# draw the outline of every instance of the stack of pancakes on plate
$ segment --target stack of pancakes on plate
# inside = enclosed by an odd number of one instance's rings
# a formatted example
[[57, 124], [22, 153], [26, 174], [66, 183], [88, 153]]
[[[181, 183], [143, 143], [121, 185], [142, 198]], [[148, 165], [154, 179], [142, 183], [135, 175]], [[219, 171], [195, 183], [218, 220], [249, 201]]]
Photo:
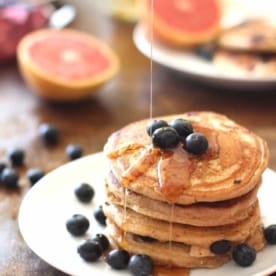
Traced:
[[109, 164], [105, 179], [106, 197], [104, 212], [107, 218], [107, 231], [109, 236], [118, 247], [125, 249], [131, 253], [147, 254], [152, 258], [155, 264], [182, 267], [218, 267], [230, 259], [232, 247], [239, 243], [245, 242], [252, 246], [258, 251], [262, 249], [264, 245], [262, 225], [257, 196], [257, 192], [262, 180], [262, 174], [268, 164], [268, 151], [267, 144], [258, 136], [224, 116], [216, 113], [207, 112], [194, 112], [159, 118], [169, 122], [177, 118], [185, 119], [191, 122], [195, 132], [201, 132], [208, 140], [208, 150], [199, 156], [189, 153], [181, 146], [169, 152], [165, 152], [153, 146], [151, 138], [147, 133], [146, 129], [150, 119], [132, 123], [111, 135], [103, 149]]

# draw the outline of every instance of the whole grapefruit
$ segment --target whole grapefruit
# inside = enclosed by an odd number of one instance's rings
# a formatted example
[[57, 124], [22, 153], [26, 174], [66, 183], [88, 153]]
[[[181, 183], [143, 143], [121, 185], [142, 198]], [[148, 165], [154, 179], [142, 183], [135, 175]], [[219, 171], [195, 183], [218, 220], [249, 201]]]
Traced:
[[17, 57], [20, 70], [23, 78], [33, 91], [37, 92], [41, 96], [49, 100], [60, 101], [68, 101], [79, 100], [87, 97], [94, 92], [103, 84], [114, 76], [119, 71], [119, 59], [116, 53], [104, 42], [90, 34], [75, 30], [69, 29], [55, 30], [57, 29], [45, 29], [33, 32], [25, 36], [19, 43], [17, 50]]
[[221, 11], [220, 3], [216, 0], [147, 0], [145, 10], [146, 14], [145, 18], [148, 29], [152, 28], [154, 36], [167, 43], [176, 46], [191, 46], [205, 43], [211, 41], [218, 33], [220, 29]]

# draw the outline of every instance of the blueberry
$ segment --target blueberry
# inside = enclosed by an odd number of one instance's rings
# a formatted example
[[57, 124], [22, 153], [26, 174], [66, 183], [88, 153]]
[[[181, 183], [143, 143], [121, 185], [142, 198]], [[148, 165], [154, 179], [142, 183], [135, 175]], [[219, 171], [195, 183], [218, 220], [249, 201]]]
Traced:
[[167, 127], [168, 125], [169, 124], [165, 121], [163, 120], [159, 120], [155, 119], [157, 120], [150, 121], [147, 127], [147, 132], [149, 136], [153, 136], [152, 135], [156, 129], [163, 127]]
[[19, 148], [12, 148], [8, 150], [8, 157], [10, 161], [13, 166], [19, 166], [23, 165], [25, 156], [25, 153], [23, 149]]
[[82, 155], [82, 149], [80, 145], [74, 144], [69, 144], [66, 148], [66, 153], [70, 160], [74, 160], [80, 158]]
[[238, 266], [247, 267], [249, 266], [255, 261], [256, 257], [256, 250], [248, 244], [242, 243], [234, 247], [233, 251], [232, 252], [232, 257], [236, 264], [240, 265]]
[[59, 132], [56, 126], [52, 124], [44, 123], [39, 126], [39, 131], [40, 135], [45, 143], [51, 145], [57, 144], [57, 143], [59, 139]]
[[153, 264], [152, 259], [147, 255], [141, 254], [137, 254], [132, 256], [131, 257], [128, 266], [129, 269], [132, 275], [137, 276], [145, 276], [152, 275], [153, 268]]
[[1, 183], [8, 188], [14, 188], [18, 187], [18, 184], [19, 176], [17, 172], [17, 171], [12, 168], [6, 167], [8, 168], [4, 168], [1, 174]]
[[177, 119], [176, 119], [171, 122], [170, 121], [170, 126], [174, 128], [177, 132], [181, 138], [186, 138], [189, 134], [193, 133], [193, 128], [192, 124], [188, 121], [184, 119], [179, 118]]
[[89, 227], [89, 220], [84, 216], [80, 214], [74, 214], [71, 218], [66, 221], [66, 227], [68, 231], [69, 232], [74, 236], [80, 236], [84, 234], [85, 234]]
[[152, 243], [157, 241], [157, 239], [147, 236], [138, 236], [138, 239], [143, 242], [148, 243]]
[[96, 241], [97, 242], [98, 242], [101, 247], [103, 252], [107, 250], [108, 249], [109, 249], [110, 244], [108, 238], [103, 234], [96, 234], [96, 235], [92, 240]]
[[0, 161], [0, 176], [2, 172], [7, 166], [8, 165], [4, 162]]
[[180, 142], [180, 138], [177, 132], [174, 128], [170, 127], [163, 127], [154, 131], [153, 135], [152, 136], [152, 140], [154, 147], [157, 147], [161, 149], [162, 150], [170, 150], [176, 148]]
[[220, 241], [216, 241], [211, 244], [210, 249], [211, 252], [217, 255], [221, 255], [225, 254], [231, 250], [232, 245], [231, 241], [227, 240], [218, 240]]
[[103, 226], [106, 226], [106, 217], [103, 211], [103, 210], [102, 206], [98, 206], [94, 211], [94, 217], [99, 224]]
[[77, 251], [84, 260], [88, 262], [94, 262], [98, 260], [102, 255], [102, 249], [98, 242], [97, 242], [90, 239], [89, 240], [85, 240], [82, 244], [78, 246]]
[[90, 202], [93, 198], [95, 193], [93, 187], [86, 183], [81, 183], [75, 190], [75, 194], [79, 201], [86, 203]]
[[270, 244], [276, 244], [276, 224], [274, 224], [269, 226], [264, 229], [264, 234], [266, 241]]
[[27, 177], [29, 180], [32, 186], [42, 178], [45, 174], [43, 170], [39, 168], [30, 168], [27, 172]]
[[199, 133], [192, 133], [186, 137], [185, 144], [185, 148], [187, 152], [192, 153], [198, 155], [202, 154], [207, 151], [208, 145], [208, 141], [206, 137], [203, 134]]
[[216, 48], [214, 44], [209, 44], [202, 46], [196, 49], [195, 51], [196, 55], [197, 55], [203, 59], [207, 61], [212, 61], [213, 59]]
[[129, 253], [125, 250], [121, 249], [115, 249], [111, 251], [110, 251], [107, 256], [107, 263], [114, 269], [123, 269], [127, 268], [130, 257]]

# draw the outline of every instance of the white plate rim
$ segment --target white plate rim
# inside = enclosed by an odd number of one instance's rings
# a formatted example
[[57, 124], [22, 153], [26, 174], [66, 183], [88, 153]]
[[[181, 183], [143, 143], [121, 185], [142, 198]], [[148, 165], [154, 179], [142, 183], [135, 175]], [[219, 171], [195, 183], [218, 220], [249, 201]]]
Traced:
[[[90, 264], [83, 261], [80, 258], [76, 259], [77, 254], [67, 262], [52, 258], [43, 246], [42, 240], [34, 238], [34, 234], [33, 229], [41, 229], [42, 225], [36, 224], [32, 219], [37, 218], [37, 210], [45, 212], [44, 207], [35, 205], [37, 199], [39, 204], [43, 204], [43, 198], [40, 193], [47, 191], [47, 185], [58, 185], [59, 180], [65, 181], [65, 174], [69, 174], [68, 184], [62, 183], [60, 184], [72, 191], [69, 197], [70, 199], [69, 205], [73, 199], [74, 204], [78, 204], [85, 215], [91, 211], [92, 205], [81, 205], [75, 198], [72, 189], [77, 184], [76, 180], [80, 182], [98, 181], [103, 178], [103, 174], [105, 171], [103, 152], [100, 152], [95, 154], [89, 155], [63, 165], [49, 173], [44, 177], [34, 186], [29, 190], [23, 199], [19, 210], [18, 221], [20, 231], [24, 240], [34, 253], [52, 266], [62, 271], [71, 275], [86, 276], [88, 271], [98, 273], [103, 273], [108, 276], [131, 275], [126, 271], [117, 271], [110, 269], [107, 265], [102, 263]], [[219, 276], [230, 268], [233, 273], [238, 273], [242, 276], [263, 276], [276, 271], [276, 263], [259, 271], [254, 271], [254, 266], [245, 269], [235, 266], [231, 261], [218, 269], [192, 269], [190, 276], [200, 276], [204, 275], [211, 276]], [[264, 174], [264, 182], [270, 183], [269, 179], [276, 180], [276, 175], [274, 171], [267, 169]], [[73, 244], [78, 244], [84, 238], [75, 238], [70, 236], [65, 229], [64, 223], [64, 229], [60, 230], [67, 240], [72, 239]], [[258, 253], [258, 256], [264, 254], [269, 249], [276, 257], [276, 248], [271, 246], [263, 251]], [[99, 205], [99, 199], [103, 197], [102, 191], [97, 194], [96, 189], [96, 198], [93, 206]], [[263, 200], [263, 204], [268, 204], [268, 200]], [[101, 227], [95, 230], [96, 231], [105, 230]], [[65, 196], [63, 202], [69, 201]], [[72, 214], [72, 210], [68, 210], [68, 214]], [[77, 269], [72, 262], [75, 262], [78, 267]], [[263, 208], [272, 208], [267, 205]], [[80, 272], [80, 267], [84, 271]], [[73, 176], [76, 171], [75, 179]], [[51, 193], [55, 191], [50, 189]], [[97, 176], [93, 176], [96, 172]], [[38, 240], [41, 244], [37, 244]], [[276, 193], [276, 186], [274, 190]], [[29, 232], [31, 228], [32, 233]], [[275, 204], [273, 200], [271, 202]], [[28, 223], [34, 223], [31, 225]]]

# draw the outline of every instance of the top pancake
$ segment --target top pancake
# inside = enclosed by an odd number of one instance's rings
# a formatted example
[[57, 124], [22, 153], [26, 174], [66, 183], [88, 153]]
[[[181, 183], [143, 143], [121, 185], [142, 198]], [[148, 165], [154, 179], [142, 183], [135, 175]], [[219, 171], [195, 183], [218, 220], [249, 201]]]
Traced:
[[181, 146], [169, 153], [164, 153], [152, 146], [151, 138], [147, 135], [146, 128], [151, 119], [135, 122], [128, 125], [110, 136], [104, 148], [104, 152], [109, 159], [110, 169], [121, 185], [140, 194], [153, 199], [181, 204], [189, 204], [197, 202], [214, 202], [238, 197], [250, 191], [260, 182], [261, 176], [268, 163], [268, 149], [265, 141], [247, 129], [239, 125], [225, 116], [212, 112], [193, 112], [165, 117], [161, 118], [169, 122], [177, 118], [182, 118], [188, 120], [192, 123], [195, 132], [199, 132], [205, 135], [208, 140], [209, 146], [207, 152], [199, 156], [188, 153]]

